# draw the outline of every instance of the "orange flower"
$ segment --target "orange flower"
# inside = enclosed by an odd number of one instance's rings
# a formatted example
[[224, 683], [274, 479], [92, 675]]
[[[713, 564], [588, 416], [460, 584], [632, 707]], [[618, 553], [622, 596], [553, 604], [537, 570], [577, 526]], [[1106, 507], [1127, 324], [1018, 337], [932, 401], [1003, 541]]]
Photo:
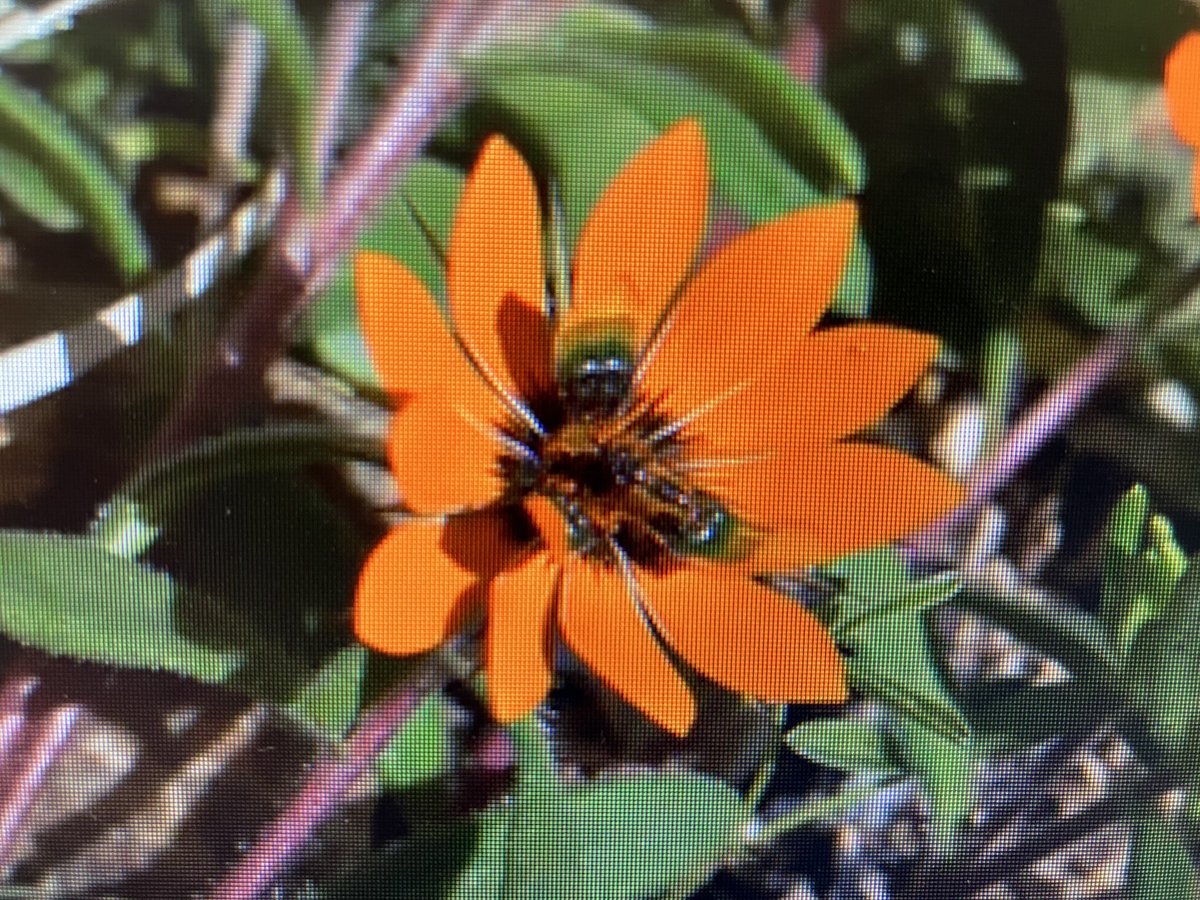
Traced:
[[539, 705], [551, 685], [554, 634], [616, 692], [659, 725], [681, 735], [696, 717], [694, 697], [665, 649], [726, 688], [767, 701], [840, 702], [847, 694], [842, 659], [815, 616], [753, 579], [753, 573], [808, 564], [895, 538], [942, 516], [959, 499], [959, 488], [934, 470], [891, 450], [841, 440], [882, 417], [907, 391], [935, 354], [935, 339], [895, 328], [864, 324], [812, 332], [839, 284], [854, 235], [857, 209], [850, 201], [799, 210], [734, 239], [688, 279], [704, 231], [709, 202], [705, 138], [695, 121], [683, 121], [639, 153], [612, 182], [594, 208], [575, 248], [570, 294], [548, 315], [538, 190], [518, 153], [499, 136], [488, 140], [462, 192], [448, 250], [449, 324], [417, 276], [384, 255], [363, 252], [355, 264], [361, 323], [383, 383], [401, 402], [387, 442], [391, 467], [413, 519], [392, 531], [370, 555], [358, 584], [353, 621], [360, 640], [383, 653], [405, 655], [432, 649], [463, 623], [465, 613], [485, 603], [489, 706], [500, 721], [517, 719]]
[[[1164, 84], [1168, 113], [1176, 133], [1180, 140], [1196, 150], [1200, 150], [1200, 32], [1191, 32], [1179, 41], [1169, 54], [1165, 65]], [[1200, 215], [1200, 157], [1194, 163], [1192, 193], [1193, 209]]]

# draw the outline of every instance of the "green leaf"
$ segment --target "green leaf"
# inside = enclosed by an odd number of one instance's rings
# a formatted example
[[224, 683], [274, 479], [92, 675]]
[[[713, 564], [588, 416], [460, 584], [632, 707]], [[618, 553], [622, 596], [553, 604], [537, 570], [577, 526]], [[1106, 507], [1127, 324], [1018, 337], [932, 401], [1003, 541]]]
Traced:
[[411, 837], [379, 854], [364, 867], [340, 880], [330, 891], [331, 900], [442, 900], [453, 897], [469, 900], [493, 900], [488, 895], [465, 885], [460, 874], [476, 858], [491, 849], [503, 837], [508, 818], [502, 813], [492, 812], [464, 820], [446, 818], [415, 823], [411, 830]]
[[1200, 562], [1193, 561], [1179, 582], [1167, 610], [1161, 617], [1141, 629], [1132, 646], [1125, 683], [1147, 719], [1155, 736], [1170, 754], [1184, 754], [1194, 742], [1200, 722], [1200, 711], [1195, 702], [1195, 685], [1200, 673]]
[[1100, 616], [1113, 640], [1121, 647], [1123, 653], [1128, 651], [1128, 643], [1119, 639], [1131, 602], [1133, 571], [1143, 549], [1145, 529], [1150, 509], [1149, 494], [1143, 486], [1135, 485], [1128, 490], [1111, 510], [1104, 536], [1102, 563], [1102, 587]]
[[1114, 243], [1099, 236], [1076, 204], [1060, 202], [1048, 205], [1037, 277], [1037, 290], [1044, 295], [1064, 298], [1083, 321], [1096, 328], [1110, 328], [1129, 321], [1138, 313], [1137, 288], [1145, 270], [1143, 256], [1138, 250]]
[[[172, 119], [155, 119], [132, 122], [112, 130], [108, 142], [113, 151], [126, 162], [135, 165], [162, 158], [171, 158], [199, 167], [207, 165], [210, 142], [202, 129], [195, 123]], [[234, 174], [238, 180], [247, 183], [257, 181], [261, 174], [258, 166], [249, 161], [239, 161], [237, 170]]]
[[769, 143], [752, 121], [721, 96], [706, 89], [692, 78], [643, 66], [627, 64], [619, 66], [596, 66], [578, 73], [607, 92], [620, 98], [645, 116], [660, 131], [688, 116], [701, 121], [711, 156], [712, 176], [718, 196], [747, 216], [752, 224], [757, 224], [819, 201], [818, 192], [787, 163]]
[[1103, 575], [1100, 616], [1111, 637], [1123, 656], [1127, 654], [1141, 629], [1164, 614], [1186, 566], [1185, 556], [1175, 539], [1169, 522], [1159, 516], [1151, 516], [1148, 491], [1137, 484], [1125, 494], [1111, 512], [1105, 535], [1104, 554], [1102, 559]]
[[649, 774], [613, 778], [568, 791], [514, 797], [508, 810], [491, 812], [478, 853], [464, 872], [450, 897], [511, 900], [551, 900], [565, 896], [586, 900], [650, 900], [679, 885], [698, 885], [741, 843], [746, 819], [739, 794], [712, 778], [688, 774]]
[[1010, 329], [996, 328], [989, 335], [984, 349], [983, 368], [983, 398], [987, 416], [987, 437], [985, 448], [990, 450], [999, 440], [1006, 430], [1019, 402], [1022, 383], [1021, 363], [1022, 349], [1020, 339]]
[[872, 254], [866, 241], [860, 232], [852, 249], [837, 293], [830, 309], [840, 315], [853, 318], [866, 318], [870, 312], [874, 283], [874, 263]]
[[914, 771], [921, 780], [930, 796], [935, 847], [943, 854], [953, 850], [959, 826], [975, 806], [974, 784], [978, 758], [971, 744], [947, 739], [943, 735], [916, 724], [901, 722], [893, 734], [908, 769]]
[[848, 675], [862, 690], [895, 706], [902, 714], [954, 740], [964, 740], [970, 733], [969, 725], [943, 684], [929, 640], [923, 613], [953, 597], [960, 588], [956, 577], [950, 572], [924, 579], [911, 579], [899, 554], [892, 548], [882, 548], [848, 556], [821, 567], [820, 573], [839, 587], [832, 609], [826, 616], [834, 637], [850, 651]]
[[225, 681], [240, 664], [236, 654], [215, 651], [183, 636], [175, 628], [174, 605], [180, 590], [168, 576], [107, 552], [91, 539], [72, 536], [9, 531], [0, 533], [0, 632], [20, 643], [39, 648], [47, 653], [126, 667], [171, 671], [209, 682]]
[[219, 0], [223, 5], [243, 16], [261, 32], [267, 49], [266, 81], [271, 101], [271, 114], [286, 129], [301, 195], [307, 203], [315, 203], [320, 187], [313, 142], [313, 119], [316, 88], [316, 56], [305, 24], [291, 0]]
[[135, 560], [152, 547], [159, 537], [160, 529], [151, 519], [147, 509], [140, 503], [121, 493], [100, 507], [89, 527], [87, 534], [107, 551], [115, 555]]
[[552, 767], [545, 735], [537, 722], [527, 721], [512, 729], [521, 773], [512, 798], [476, 818], [469, 858], [458, 860], [453, 870], [435, 876], [440, 889], [431, 891], [430, 874], [413, 871], [429, 867], [420, 840], [398, 847], [391, 856], [389, 875], [377, 869], [371, 880], [378, 892], [355, 885], [357, 896], [403, 898], [439, 896], [461, 900], [641, 900], [659, 897], [671, 888], [700, 885], [727, 856], [743, 844], [749, 816], [737, 791], [704, 775], [649, 773], [608, 777], [580, 786], [566, 784]]
[[377, 759], [375, 769], [385, 790], [402, 791], [445, 776], [452, 771], [454, 759], [453, 725], [455, 717], [454, 704], [441, 693], [436, 693], [423, 700], [406, 720]]
[[117, 266], [128, 279], [144, 274], [151, 266], [151, 256], [148, 241], [122, 187], [107, 168], [98, 154], [56, 109], [42, 101], [38, 95], [18, 85], [8, 78], [0, 76], [0, 145], [27, 159], [40, 161], [47, 180], [54, 184], [56, 190], [82, 217]]
[[954, 597], [961, 588], [961, 583], [956, 573], [947, 572], [921, 580], [910, 580], [906, 577], [895, 589], [878, 593], [858, 601], [853, 612], [840, 613], [834, 627], [835, 634], [839, 637], [871, 618], [907, 612], [920, 613], [946, 602]]
[[[452, 772], [455, 760], [455, 722], [458, 716], [455, 704], [439, 691], [428, 696], [419, 703], [388, 742], [373, 764], [381, 786], [385, 791], [403, 792], [440, 779]], [[361, 646], [351, 646], [335, 653], [288, 706], [289, 711], [333, 740], [343, 739], [354, 724], [363, 702], [364, 682], [369, 652]]]
[[906, 718], [955, 741], [964, 741], [970, 736], [970, 727], [964, 715], [944, 686], [928, 639], [927, 628], [922, 615], [908, 611], [870, 617], [861, 624], [845, 631], [839, 638], [851, 651], [847, 675], [864, 692], [892, 705]]
[[955, 9], [951, 16], [954, 28], [958, 33], [959, 46], [956, 56], [957, 68], [956, 77], [962, 82], [987, 84], [1020, 82], [1023, 76], [1020, 64], [1009, 49], [994, 34], [987, 22], [978, 11], [963, 6]]
[[[578, 78], [634, 109], [660, 131], [686, 117], [698, 118], [702, 125], [711, 154], [712, 172], [717, 194], [756, 224], [817, 201], [819, 196], [815, 189], [790, 166], [744, 112], [691, 77], [639, 63], [613, 64], [594, 60], [561, 64], [550, 70], [563, 78]], [[604, 123], [596, 122], [596, 132], [603, 130]]]
[[811, 87], [800, 82], [779, 63], [745, 41], [720, 31], [699, 28], [654, 26], [649, 20], [597, 4], [588, 4], [565, 15], [557, 27], [539, 36], [539, 46], [553, 48], [567, 64], [591, 58], [615, 62], [638, 61], [683, 71], [740, 107], [766, 134], [804, 177], [828, 194], [860, 193], [865, 183], [865, 165], [854, 138], [838, 116]]
[[908, 587], [910, 581], [901, 556], [889, 547], [845, 556], [820, 568], [820, 573], [839, 585], [835, 611], [830, 618], [830, 627], [836, 631], [844, 625], [853, 625], [903, 594]]
[[1136, 818], [1128, 880], [1130, 900], [1194, 900], [1200, 890], [1200, 878], [1186, 844], [1177, 830], [1164, 820], [1160, 811], [1146, 807]]
[[[286, 423], [235, 429], [217, 437], [202, 439], [182, 452], [153, 461], [122, 487], [118, 497], [103, 510], [100, 521], [108, 540], [155, 538], [150, 530], [216, 484], [252, 474], [271, 474], [296, 470], [319, 462], [342, 462], [353, 459], [383, 462], [377, 442], [326, 426], [301, 423]], [[109, 523], [109, 518], [119, 512], [121, 516]]]
[[960, 699], [974, 728], [977, 744], [997, 753], [1016, 751], [1069, 732], [1091, 730], [1096, 722], [1113, 715], [1120, 699], [1085, 679], [1072, 679], [1061, 683], [1045, 684], [1013, 683], [1009, 681], [982, 683], [971, 686]]
[[880, 774], [891, 774], [898, 770], [898, 761], [875, 725], [862, 719], [843, 717], [834, 719], [818, 719], [803, 723], [790, 731], [785, 738], [790, 749], [798, 755], [815, 763], [854, 774], [865, 772]]
[[232, 686], [272, 703], [287, 706], [310, 685], [315, 672], [350, 642], [348, 608], [366, 549], [362, 536], [307, 472], [277, 468], [266, 471], [235, 472], [204, 482], [204, 490], [182, 496], [156, 523], [162, 530], [161, 542], [171, 548], [171, 571], [196, 589], [176, 613], [181, 630], [207, 645], [237, 648], [244, 663], [229, 681]]
[[353, 645], [334, 653], [301, 690], [288, 707], [290, 712], [304, 722], [334, 740], [342, 739], [353, 725], [361, 703], [361, 691], [367, 655], [365, 648]]
[[[444, 267], [438, 251], [447, 245], [454, 212], [464, 177], [458, 170], [437, 162], [422, 160], [410, 168], [403, 181], [386, 199], [373, 221], [359, 236], [356, 247], [386, 253], [404, 264], [425, 283], [434, 298], [440, 302], [444, 299]], [[307, 314], [301, 328], [305, 342], [320, 362], [354, 384], [372, 388], [378, 388], [378, 380], [359, 328], [351, 264], [349, 260], [342, 264]], [[431, 238], [439, 245], [436, 249], [429, 244]]]
[[518, 758], [519, 779], [512, 796], [464, 824], [447, 827], [444, 820], [413, 828], [414, 837], [381, 856], [368, 870], [347, 881], [334, 896], [348, 898], [482, 900], [650, 900], [681, 886], [696, 887], [745, 840], [749, 816], [737, 791], [704, 775], [649, 773], [607, 777], [585, 785], [567, 785], [554, 769], [546, 737], [538, 723], [528, 720], [511, 729]]
[[747, 818], [739, 793], [719, 781], [702, 775], [659, 773], [609, 778], [570, 793], [568, 811], [580, 842], [581, 853], [570, 865], [575, 882], [591, 882], [586, 894], [601, 900], [619, 900], [656, 897], [669, 888], [702, 882], [741, 843]]
[[46, 172], [31, 159], [0, 144], [0, 193], [22, 213], [50, 231], [76, 231], [84, 225], [83, 220], [73, 205], [66, 200]]
[[1009, 630], [1020, 640], [1061, 661], [1068, 669], [1077, 674], [1105, 674], [1116, 670], [1119, 665], [1118, 653], [1099, 619], [1078, 608], [1044, 602], [1041, 598], [1018, 594], [1006, 594], [973, 590], [960, 593], [954, 600], [955, 604], [986, 617]]

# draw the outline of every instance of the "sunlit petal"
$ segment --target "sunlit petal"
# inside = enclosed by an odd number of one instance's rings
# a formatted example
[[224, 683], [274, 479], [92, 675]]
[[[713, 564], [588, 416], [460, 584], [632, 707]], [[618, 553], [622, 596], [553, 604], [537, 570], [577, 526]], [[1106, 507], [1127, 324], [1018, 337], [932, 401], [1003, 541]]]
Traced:
[[531, 519], [547, 551], [552, 559], [560, 563], [564, 560], [569, 551], [569, 539], [567, 523], [560, 510], [550, 499], [540, 495], [534, 495], [526, 498], [524, 508]]
[[412, 521], [395, 528], [374, 548], [360, 574], [355, 596], [353, 618], [354, 630], [360, 641], [379, 652], [397, 655], [408, 655], [432, 649], [446, 638], [470, 589], [478, 580], [479, 574], [463, 566], [447, 553], [443, 545], [444, 527], [440, 522]]
[[365, 251], [355, 257], [355, 279], [360, 325], [382, 384], [392, 395], [418, 398], [453, 397], [458, 407], [471, 410], [477, 415], [498, 415], [502, 409], [499, 399], [485, 383], [458, 347], [447, 321], [420, 279], [397, 261], [381, 253]]
[[465, 344], [505, 390], [527, 398], [550, 385], [550, 332], [544, 309], [545, 280], [543, 260], [541, 216], [535, 180], [519, 153], [500, 136], [489, 138], [465, 184], [456, 213], [450, 241], [448, 267], [448, 290], [453, 319]]
[[660, 726], [676, 734], [685, 734], [693, 723], [696, 711], [695, 702], [688, 687], [657, 643], [639, 609], [629, 581], [621, 571], [570, 558], [564, 570], [558, 617], [564, 639], [573, 652], [607, 685]]
[[674, 126], [634, 156], [610, 184], [592, 210], [580, 236], [574, 255], [571, 300], [565, 323], [567, 333], [583, 322], [631, 319], [638, 336], [643, 338], [660, 316], [666, 304], [689, 269], [703, 237], [708, 208], [707, 148], [702, 130], [694, 120], [686, 120]]
[[831, 302], [842, 277], [855, 229], [856, 207], [849, 200], [834, 204], [804, 209], [764, 225], [727, 243], [696, 275], [668, 316], [667, 327], [643, 374], [642, 390], [649, 399], [665, 397], [672, 414], [682, 414], [705, 404], [742, 385], [771, 375], [782, 359], [795, 348], [798, 337], [808, 332]]
[[545, 553], [531, 556], [519, 565], [496, 576], [490, 584], [486, 652], [489, 704], [496, 719], [501, 722], [515, 721], [532, 711], [544, 698], [552, 683], [551, 652], [548, 628], [560, 569]]
[[497, 498], [504, 487], [497, 461], [503, 449], [494, 436], [494, 423], [474, 419], [469, 412], [441, 400], [414, 399], [396, 412], [391, 423], [387, 447], [390, 464], [403, 502], [414, 512], [425, 515], [436, 515], [481, 508]]
[[697, 670], [726, 688], [767, 701], [819, 703], [842, 702], [847, 696], [844, 666], [833, 640], [817, 618], [800, 604], [787, 599], [749, 579], [730, 575], [715, 566], [694, 566], [663, 575], [640, 578], [648, 607], [668, 643]]
[[1171, 121], [1177, 134], [1182, 141], [1194, 146], [1200, 146], [1200, 32], [1191, 32], [1180, 40], [1171, 51], [1166, 61], [1164, 73], [1164, 84], [1167, 106]]
[[761, 556], [779, 562], [783, 551], [792, 546], [806, 557], [799, 564], [814, 562], [809, 556], [814, 549], [824, 559], [898, 539], [942, 518], [963, 500], [962, 486], [932, 467], [891, 449], [859, 444], [840, 444], [818, 451], [779, 452], [713, 477], [711, 484], [735, 510], [775, 532], [762, 547]]
[[802, 340], [776, 369], [698, 415], [688, 433], [703, 436], [705, 451], [724, 454], [747, 453], [792, 443], [819, 444], [853, 434], [881, 419], [911, 388], [936, 355], [938, 340], [928, 335], [883, 325], [860, 324], [819, 331]]

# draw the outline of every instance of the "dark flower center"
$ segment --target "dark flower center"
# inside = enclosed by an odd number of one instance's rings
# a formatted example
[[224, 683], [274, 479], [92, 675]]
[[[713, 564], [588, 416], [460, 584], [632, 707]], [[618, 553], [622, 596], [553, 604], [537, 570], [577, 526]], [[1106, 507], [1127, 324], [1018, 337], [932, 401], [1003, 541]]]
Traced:
[[714, 496], [695, 485], [686, 468], [691, 442], [673, 427], [657, 401], [637, 396], [634, 386], [635, 359], [625, 343], [603, 335], [579, 343], [561, 358], [556, 368], [556, 396], [529, 399], [545, 429], [543, 435], [521, 425], [508, 430], [523, 451], [500, 459], [512, 502], [533, 494], [551, 499], [565, 518], [573, 551], [599, 562], [614, 565], [623, 557], [640, 566], [660, 568], [687, 556], [733, 559], [744, 553], [748, 531]]

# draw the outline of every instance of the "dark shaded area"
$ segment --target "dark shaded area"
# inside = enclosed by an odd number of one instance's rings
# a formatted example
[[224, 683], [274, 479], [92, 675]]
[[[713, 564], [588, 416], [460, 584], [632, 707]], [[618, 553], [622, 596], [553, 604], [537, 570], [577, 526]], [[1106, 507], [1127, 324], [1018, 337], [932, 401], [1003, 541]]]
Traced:
[[1065, 37], [1057, 5], [1049, 0], [986, 1], [975, 5], [1020, 65], [1024, 77], [1017, 84], [962, 83], [955, 76], [956, 48], [939, 44], [931, 34], [922, 60], [903, 62], [894, 46], [908, 4], [889, 2], [871, 4], [889, 24], [874, 31], [838, 28], [829, 54], [829, 91], [866, 153], [870, 177], [862, 202], [862, 226], [875, 257], [875, 312], [884, 319], [939, 333], [972, 350], [993, 324], [1011, 319], [1026, 296], [1034, 275], [1041, 238], [1043, 205], [1054, 193], [1068, 132]]

